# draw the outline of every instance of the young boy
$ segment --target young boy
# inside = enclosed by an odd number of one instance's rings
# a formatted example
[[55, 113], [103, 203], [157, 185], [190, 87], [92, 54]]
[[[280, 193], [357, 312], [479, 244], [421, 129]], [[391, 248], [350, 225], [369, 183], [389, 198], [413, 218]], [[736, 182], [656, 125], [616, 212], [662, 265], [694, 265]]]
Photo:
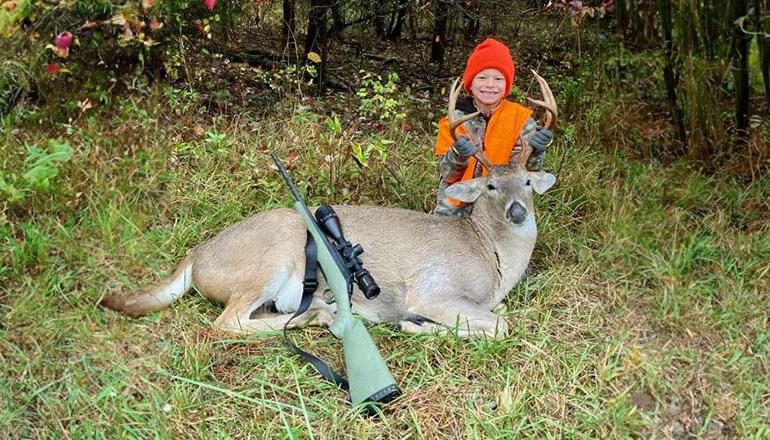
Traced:
[[493, 39], [487, 39], [476, 47], [467, 62], [463, 77], [463, 86], [468, 95], [458, 98], [454, 117], [458, 118], [476, 111], [482, 112], [478, 116], [466, 122], [455, 130], [459, 138], [456, 142], [450, 133], [448, 116], [439, 121], [439, 132], [434, 153], [440, 157], [440, 178], [438, 200], [434, 213], [442, 215], [469, 216], [473, 207], [448, 198], [444, 194], [447, 187], [459, 181], [464, 181], [482, 175], [482, 167], [471, 156], [478, 150], [482, 150], [494, 165], [510, 164], [522, 150], [522, 139], [534, 149], [527, 163], [527, 168], [534, 171], [542, 169], [546, 147], [551, 143], [553, 135], [550, 130], [538, 126], [531, 116], [532, 110], [507, 100], [514, 79], [515, 69], [509, 49], [503, 44]]

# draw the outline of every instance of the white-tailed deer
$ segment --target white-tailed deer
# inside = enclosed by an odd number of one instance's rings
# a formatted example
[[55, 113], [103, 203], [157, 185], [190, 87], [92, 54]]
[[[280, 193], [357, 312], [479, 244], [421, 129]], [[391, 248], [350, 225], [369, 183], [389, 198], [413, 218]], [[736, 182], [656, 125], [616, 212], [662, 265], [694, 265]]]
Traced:
[[[536, 242], [537, 232], [533, 202], [533, 191], [542, 194], [554, 184], [556, 178], [550, 174], [525, 170], [528, 148], [513, 166], [491, 166], [484, 156], [479, 160], [488, 166], [488, 175], [450, 186], [446, 194], [460, 201], [475, 204], [470, 218], [447, 217], [400, 209], [369, 206], [335, 206], [346, 238], [352, 243], [360, 243], [364, 250], [361, 260], [381, 288], [380, 296], [368, 301], [356, 287], [352, 298], [353, 312], [372, 322], [396, 323], [403, 332], [456, 331], [459, 336], [501, 336], [507, 334], [507, 323], [491, 312], [524, 274]], [[219, 330], [248, 333], [282, 329], [300, 305], [305, 262], [306, 225], [296, 211], [286, 208], [263, 212], [230, 226], [213, 238], [190, 250], [174, 274], [163, 284], [132, 296], [110, 296], [101, 301], [105, 306], [136, 317], [166, 307], [194, 287], [207, 298], [225, 304], [224, 310], [213, 324]], [[321, 275], [319, 288], [308, 310], [290, 323], [292, 327], [308, 324], [329, 325], [333, 320], [334, 306], [324, 301], [325, 284]], [[452, 110], [459, 91], [456, 87], [449, 102]], [[551, 91], [542, 90], [547, 101]]]

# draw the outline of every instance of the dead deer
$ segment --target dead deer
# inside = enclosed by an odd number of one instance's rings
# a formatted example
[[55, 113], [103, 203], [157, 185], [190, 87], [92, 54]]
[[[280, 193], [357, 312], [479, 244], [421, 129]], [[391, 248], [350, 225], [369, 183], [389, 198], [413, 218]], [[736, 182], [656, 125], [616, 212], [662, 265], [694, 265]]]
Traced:
[[[447, 195], [466, 203], [475, 203], [470, 218], [438, 216], [410, 210], [370, 206], [334, 206], [346, 237], [352, 243], [360, 243], [364, 250], [361, 260], [381, 288], [381, 294], [368, 301], [356, 287], [351, 299], [353, 311], [371, 323], [396, 323], [400, 330], [411, 333], [434, 332], [453, 332], [462, 337], [500, 337], [507, 334], [507, 322], [491, 312], [521, 278], [529, 262], [537, 237], [533, 192], [542, 194], [554, 184], [556, 178], [549, 173], [527, 171], [525, 165], [530, 149], [525, 149], [514, 166], [492, 166], [482, 152], [478, 159], [487, 166], [488, 175], [456, 184], [447, 189]], [[215, 328], [228, 332], [250, 333], [281, 330], [300, 305], [305, 262], [306, 225], [299, 214], [292, 209], [284, 208], [260, 213], [230, 226], [213, 238], [190, 250], [173, 275], [160, 285], [131, 296], [110, 296], [102, 300], [103, 306], [135, 316], [166, 308], [194, 286], [205, 298], [225, 304], [224, 310], [214, 323]], [[290, 322], [291, 327], [306, 325], [330, 325], [336, 306], [325, 301], [323, 276], [319, 276], [320, 285], [308, 310]], [[548, 111], [555, 115], [555, 103], [546, 83], [541, 81]], [[450, 115], [454, 115], [454, 106], [461, 87], [455, 87], [450, 98]]]

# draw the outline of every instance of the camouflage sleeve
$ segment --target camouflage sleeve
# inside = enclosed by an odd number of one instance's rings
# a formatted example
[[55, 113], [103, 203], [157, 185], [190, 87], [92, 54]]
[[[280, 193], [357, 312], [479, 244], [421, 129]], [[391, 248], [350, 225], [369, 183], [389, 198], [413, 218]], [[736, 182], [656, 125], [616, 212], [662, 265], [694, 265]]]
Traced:
[[468, 166], [469, 162], [468, 158], [462, 158], [458, 156], [454, 149], [450, 148], [445, 155], [441, 156], [439, 161], [440, 171], [440, 182], [446, 182], [450, 185], [460, 180], [463, 174]]
[[453, 184], [460, 180], [468, 165], [469, 161], [461, 158], [450, 148], [445, 155], [441, 156], [439, 160], [440, 172], [439, 188], [437, 198], [437, 205], [433, 213], [440, 215], [461, 215], [464, 211], [463, 207], [454, 204], [447, 200], [446, 189]]

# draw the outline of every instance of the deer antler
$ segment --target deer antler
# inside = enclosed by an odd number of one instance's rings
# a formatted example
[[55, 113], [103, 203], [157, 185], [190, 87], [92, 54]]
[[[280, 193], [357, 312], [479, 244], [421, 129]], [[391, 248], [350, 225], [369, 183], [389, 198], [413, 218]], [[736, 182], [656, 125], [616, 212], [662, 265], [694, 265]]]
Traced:
[[[453, 139], [457, 140], [456, 128], [465, 122], [478, 116], [481, 113], [478, 111], [456, 119], [454, 117], [455, 109], [457, 100], [462, 89], [462, 84], [458, 84], [460, 80], [460, 76], [454, 80], [454, 81], [451, 87], [448, 108], [449, 128]], [[492, 166], [491, 162], [481, 150], [477, 150], [474, 156], [487, 170], [490, 170]]]
[[533, 70], [530, 70], [539, 84], [544, 100], [534, 100], [530, 98], [527, 98], [530, 103], [543, 107], [546, 111], [546, 122], [544, 126], [547, 129], [556, 119], [558, 114], [556, 101], [550, 88], [550, 87], [544, 78], [539, 75]]
[[[547, 128], [551, 126], [556, 120], [558, 113], [556, 101], [550, 88], [550, 87], [544, 78], [539, 75], [533, 70], [531, 71], [540, 86], [543, 97], [543, 100], [536, 100], [529, 98], [527, 98], [529, 102], [536, 105], [544, 108], [546, 112], [546, 121], [543, 127]], [[533, 151], [532, 147], [522, 138], [522, 151], [516, 159], [517, 163], [526, 168], [526, 164]]]

